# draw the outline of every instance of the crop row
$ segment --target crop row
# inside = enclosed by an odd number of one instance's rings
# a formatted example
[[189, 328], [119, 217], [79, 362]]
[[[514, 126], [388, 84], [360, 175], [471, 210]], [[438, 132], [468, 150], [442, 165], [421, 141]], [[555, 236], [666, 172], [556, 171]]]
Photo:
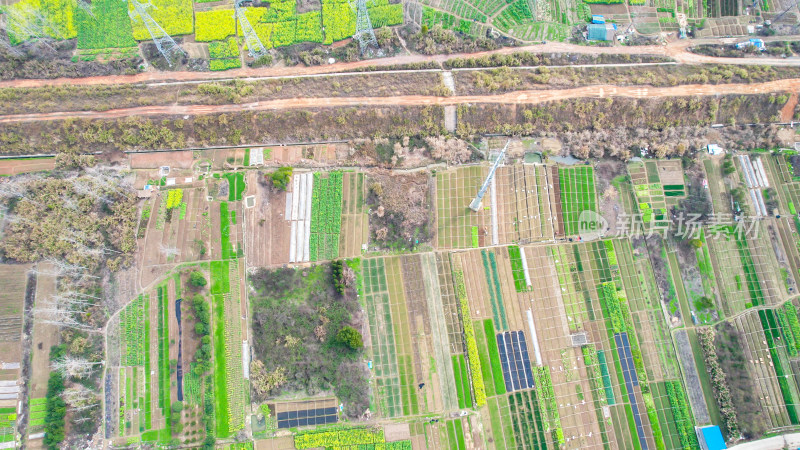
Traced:
[[[201, 401], [201, 381], [200, 376], [196, 374], [194, 370], [184, 371], [183, 380], [183, 389], [186, 402], [191, 404], [200, 405]], [[192, 363], [194, 366], [196, 363]]]
[[529, 4], [526, 0], [517, 0], [508, 5], [496, 19], [492, 23], [496, 23], [497, 27], [502, 29], [507, 30], [515, 25], [519, 25], [530, 22], [534, 17]]
[[463, 272], [459, 271], [454, 271], [453, 277], [456, 293], [460, 306], [460, 311], [464, 330], [464, 334], [467, 347], [467, 359], [470, 371], [476, 406], [480, 407], [486, 404], [486, 397], [484, 381], [482, 377], [481, 364], [473, 324], [470, 313], [469, 303], [464, 282]]
[[651, 429], [654, 441], [655, 441], [657, 450], [665, 450], [666, 446], [663, 437], [663, 433], [661, 429], [661, 425], [658, 419], [658, 415], [652, 392], [643, 390], [642, 395], [643, 401], [645, 405], [646, 412], [651, 425]]
[[514, 393], [508, 397], [510, 411], [513, 418], [512, 423], [515, 436], [518, 441], [525, 444], [525, 448], [546, 448], [546, 439], [544, 433], [544, 426], [541, 413], [535, 391], [523, 391]]
[[539, 366], [533, 368], [536, 389], [540, 408], [545, 426], [545, 431], [552, 432], [556, 441], [561, 445], [565, 444], [565, 439], [561, 425], [560, 416], [551, 378], [549, 366]]
[[373, 444], [384, 443], [385, 439], [383, 429], [377, 428], [343, 428], [318, 431], [301, 432], [294, 436], [294, 442], [295, 446], [298, 450], [321, 447], [341, 447], [368, 444]]
[[230, 294], [224, 294], [225, 302], [225, 319], [226, 323], [225, 332], [226, 372], [227, 391], [229, 397], [228, 420], [228, 432], [244, 429], [244, 388], [242, 368], [242, 351], [241, 328], [239, 317], [240, 294], [238, 278], [238, 261], [234, 259], [230, 262], [229, 271]]
[[665, 385], [671, 409], [675, 422], [675, 426], [678, 431], [680, 443], [682, 448], [699, 448], [699, 444], [697, 438], [694, 427], [694, 422], [685, 393], [681, 385], [680, 381], [665, 381]]
[[502, 295], [495, 256], [493, 252], [485, 250], [481, 251], [483, 265], [489, 291], [491, 304], [496, 327], [501, 330], [507, 330], [508, 327]]
[[776, 376], [790, 421], [794, 425], [800, 424], [800, 420], [789, 383], [789, 379], [792, 375], [791, 371], [787, 373], [784, 366], [781, 356], [776, 345], [776, 341], [780, 339], [780, 333], [776, 321], [775, 316], [772, 310], [759, 310], [758, 313], [762, 326]]
[[310, 228], [311, 233], [310, 252], [311, 261], [333, 259], [338, 256], [338, 239], [341, 228], [342, 192], [343, 181], [342, 172], [336, 171], [329, 173], [327, 178], [323, 178], [321, 173], [314, 173], [313, 178], [311, 221]]
[[[592, 392], [599, 393], [604, 384], [602, 372], [597, 350], [594, 344], [590, 344], [582, 347], [581, 349], [583, 354], [585, 367], [589, 376], [589, 381], [592, 388]], [[595, 399], [602, 407], [608, 404], [607, 398], [603, 395], [595, 394]]]
[[169, 345], [170, 341], [169, 334], [169, 303], [168, 286], [165, 282], [163, 285], [157, 287], [158, 311], [158, 388], [159, 406], [167, 423], [170, 423], [171, 412], [170, 389], [170, 370]]
[[380, 443], [343, 446], [331, 447], [330, 450], [412, 450], [412, 444], [410, 440], [402, 440], [404, 441], [399, 441]]
[[522, 261], [521, 252], [519, 246], [511, 245], [508, 249], [514, 282], [516, 291], [519, 292], [524, 292], [528, 290], [527, 283], [525, 278], [524, 267]]
[[146, 307], [149, 303], [145, 296], [141, 295], [133, 301], [120, 313], [120, 339], [121, 345], [124, 349], [124, 364], [130, 366], [135, 366], [143, 364], [144, 353], [150, 349], [145, 346], [145, 334], [147, 331], [144, 318], [146, 313]]
[[630, 349], [635, 368], [640, 382], [646, 382], [646, 372], [643, 363], [641, 350], [636, 336], [630, 311], [624, 290], [618, 290], [614, 281], [608, 282], [604, 282], [599, 290], [599, 294], [601, 306], [604, 316], [611, 319], [613, 333], [627, 333], [630, 339]]
[[746, 237], [741, 233], [737, 232], [733, 226], [729, 226], [727, 229], [728, 234], [734, 237], [739, 254], [743, 270], [745, 275], [745, 279], [751, 301], [753, 306], [763, 305], [765, 298], [755, 269], [755, 265], [747, 243]]
[[240, 54], [238, 44], [234, 38], [228, 38], [227, 40], [210, 42], [209, 47], [209, 55], [212, 60], [217, 59], [238, 58]]
[[800, 320], [798, 320], [798, 311], [794, 304], [790, 302], [785, 304], [782, 308], [776, 309], [775, 313], [781, 326], [787, 351], [791, 357], [800, 355]]
[[606, 249], [606, 253], [607, 259], [609, 266], [618, 266], [618, 262], [616, 254], [614, 248], [612, 240], [605, 240], [604, 243]]
[[220, 202], [220, 235], [221, 255], [222, 259], [227, 259], [234, 258], [236, 254], [230, 242], [230, 226], [231, 228], [229, 206], [227, 202]]
[[178, 206], [181, 202], [183, 198], [183, 189], [173, 189], [168, 191], [167, 197], [166, 204], [167, 209], [172, 209]]

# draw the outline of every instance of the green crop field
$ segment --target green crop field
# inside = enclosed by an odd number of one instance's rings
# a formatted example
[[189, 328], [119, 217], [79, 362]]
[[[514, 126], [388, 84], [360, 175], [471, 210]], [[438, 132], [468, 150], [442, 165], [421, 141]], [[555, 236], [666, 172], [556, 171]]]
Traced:
[[315, 261], [333, 259], [338, 256], [342, 213], [342, 172], [337, 171], [324, 174], [317, 172], [314, 176], [312, 196], [310, 250], [310, 260]]
[[[315, 264], [268, 260], [268, 269], [258, 267], [240, 250], [284, 225], [285, 193], [272, 189], [264, 226], [257, 225], [260, 211], [242, 203], [250, 168], [218, 173], [213, 182], [230, 187], [203, 201], [208, 216], [195, 223], [188, 212], [184, 224], [196, 227], [211, 251], [198, 261], [175, 264], [116, 313], [106, 370], [110, 379], [111, 440], [120, 446], [146, 443], [165, 447], [176, 438], [197, 446], [209, 435], [230, 448], [258, 448], [242, 435], [263, 439], [268, 447], [389, 449], [434, 448], [557, 449], [561, 448], [648, 449], [700, 448], [695, 427], [718, 425], [729, 446], [743, 436], [762, 437], [800, 428], [800, 307], [795, 297], [800, 251], [793, 217], [761, 217], [762, 234], [738, 234], [738, 223], [702, 224], [691, 238], [642, 226], [622, 235], [608, 228], [600, 238], [590, 235], [581, 212], [643, 214], [643, 224], [676, 225], [666, 217], [670, 208], [717, 207], [740, 182], [738, 173], [725, 175], [721, 159], [701, 154], [694, 163], [648, 158], [618, 165], [612, 175], [602, 163], [566, 166], [547, 164], [503, 167], [477, 212], [467, 208], [488, 172], [487, 163], [447, 169], [428, 174], [431, 240], [413, 249], [379, 250], [371, 245], [377, 211], [365, 203], [376, 187], [368, 171], [320, 171], [313, 173], [310, 246]], [[483, 2], [446, 12], [447, 3], [429, 7], [428, 16], [459, 26], [464, 14], [485, 15], [486, 24], [525, 16], [524, 4]], [[781, 158], [761, 154], [780, 209], [800, 205], [800, 182], [780, 170]], [[206, 300], [211, 315], [207, 336], [194, 322], [202, 311], [181, 308], [187, 324], [177, 333], [174, 302], [197, 294]], [[264, 8], [264, 27], [300, 20], [296, 4], [281, 1]], [[174, 211], [195, 200], [179, 188], [164, 189], [164, 211]], [[45, 429], [44, 408], [40, 400], [30, 408], [29, 429]], [[209, 371], [195, 374], [194, 351], [207, 345]], [[175, 411], [178, 358], [182, 361], [183, 412]], [[550, 232], [523, 233], [524, 210], [544, 216], [526, 218]], [[342, 2], [322, 2], [329, 14], [348, 14]], [[188, 274], [195, 269], [207, 278], [205, 286], [193, 286]], [[699, 177], [709, 176], [708, 195], [696, 195]], [[14, 432], [7, 415], [4, 437]], [[400, 427], [409, 434], [392, 443]], [[226, 42], [224, 29], [211, 42]], [[310, 379], [317, 390], [303, 388]], [[271, 39], [285, 39], [272, 30]]]
[[[593, 230], [598, 225], [592, 222], [588, 222], [582, 225], [579, 221], [582, 213], [586, 211], [597, 213], [595, 188], [593, 176], [593, 170], [591, 166], [560, 168], [559, 173], [560, 199], [565, 232], [566, 235], [575, 235], [582, 231], [580, 227], [585, 226], [585, 231]], [[589, 220], [594, 219], [589, 216]]]

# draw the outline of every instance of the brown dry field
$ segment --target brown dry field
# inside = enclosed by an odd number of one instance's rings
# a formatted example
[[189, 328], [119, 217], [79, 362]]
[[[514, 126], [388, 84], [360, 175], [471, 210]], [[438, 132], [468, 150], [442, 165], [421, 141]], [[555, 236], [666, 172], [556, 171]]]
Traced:
[[548, 179], [552, 181], [548, 184], [553, 187], [550, 191], [550, 204], [552, 205], [553, 227], [555, 237], [563, 237], [565, 233], [562, 210], [560, 191], [558, 168], [557, 166], [549, 166], [550, 171]]
[[[592, 392], [584, 365], [577, 362], [582, 361], [582, 353], [571, 346], [570, 333], [555, 267], [552, 260], [549, 247], [539, 246], [525, 246], [525, 252], [534, 291], [516, 294], [519, 313], [525, 318], [520, 321], [520, 327], [524, 332], [529, 350], [529, 354], [533, 353], [532, 337], [527, 322], [527, 309], [532, 311], [542, 357], [543, 364], [551, 367], [551, 375], [565, 436], [581, 436], [578, 448], [599, 447], [603, 445], [592, 401], [580, 401], [575, 390], [578, 385], [587, 396]], [[513, 278], [505, 282], [513, 289]], [[505, 265], [510, 277], [510, 261]], [[565, 360], [570, 362], [571, 368], [563, 364]], [[561, 350], [563, 350], [566, 359], [562, 359]], [[535, 357], [531, 355], [532, 364]]]
[[685, 184], [682, 166], [680, 160], [663, 160], [658, 162], [658, 172], [662, 185], [679, 184]]
[[[367, 193], [367, 183], [365, 174], [359, 195], [357, 180], [359, 173], [348, 172], [343, 175], [343, 207], [341, 217], [341, 226], [339, 252], [339, 257], [356, 257], [362, 255], [362, 244], [368, 243], [369, 233], [368, 217], [366, 213], [366, 208], [363, 203], [366, 199]], [[362, 204], [358, 204], [359, 196], [362, 200]]]
[[176, 168], [181, 169], [191, 169], [194, 160], [192, 151], [174, 151], [172, 152], [146, 153], [133, 153], [129, 154], [129, 162], [131, 169], [157, 169], [162, 166], [170, 166], [171, 170]]
[[268, 265], [285, 264], [289, 262], [291, 227], [289, 220], [285, 217], [287, 192], [277, 192], [268, 188], [266, 194], [268, 197], [268, 203], [269, 211], [265, 212], [270, 215], [267, 221], [269, 227], [268, 242], [268, 246], [269, 252], [266, 256]]
[[[217, 241], [208, 241], [209, 234], [207, 220], [202, 213], [207, 213], [218, 220], [219, 214], [218, 206], [215, 215], [212, 209], [213, 204], [206, 202], [204, 191], [198, 188], [187, 188], [183, 188], [183, 200], [187, 205], [186, 213], [183, 220], [179, 220], [180, 208], [173, 209], [171, 221], [164, 223], [164, 229], [159, 231], [156, 227], [160, 202], [166, 201], [166, 191], [157, 192], [152, 199], [146, 201], [151, 209], [151, 215], [145, 237], [139, 240], [139, 244], [142, 251], [140, 266], [142, 270], [142, 285], [147, 286], [159, 279], [172, 267], [176, 264], [195, 261], [208, 258], [209, 253], [219, 258], [219, 254], [211, 253], [214, 249], [210, 244]], [[200, 256], [195, 240], [203, 241], [207, 251], [206, 256]], [[162, 248], [177, 249], [178, 253], [169, 259]]]
[[[497, 196], [498, 235], [500, 244], [509, 243], [527, 242], [552, 238], [552, 230], [549, 215], [550, 210], [549, 199], [548, 195], [542, 195], [547, 186], [544, 177], [544, 168], [526, 165], [504, 166], [498, 169], [496, 176]], [[540, 208], [545, 221], [543, 227], [540, 215]]]
[[[31, 376], [29, 398], [40, 398], [45, 396], [49, 377], [49, 353], [52, 346], [58, 344], [59, 340], [58, 327], [34, 321], [32, 336], [32, 351]], [[53, 275], [39, 274], [37, 278], [37, 286], [35, 298], [35, 303], [39, 304], [56, 293], [56, 279]], [[38, 264], [38, 269], [44, 273], [54, 269], [51, 264], [44, 262]]]
[[755, 383], [757, 397], [760, 399], [764, 414], [768, 418], [771, 428], [786, 426], [790, 423], [771, 361], [769, 351], [763, 339], [763, 330], [755, 314], [748, 314], [737, 317], [734, 321], [734, 326], [742, 333], [745, 360], [750, 363], [745, 366], [748, 373]]
[[295, 449], [293, 437], [291, 436], [284, 436], [270, 439], [263, 439], [255, 441], [255, 450], [293, 450]]
[[254, 208], [244, 208], [244, 216], [245, 240], [244, 244], [247, 263], [249, 267], [261, 267], [269, 265], [271, 258], [271, 238], [273, 225], [270, 219], [270, 197], [269, 188], [258, 182], [259, 172], [249, 171], [246, 178], [246, 189], [242, 197], [254, 196]]
[[440, 386], [441, 382], [437, 368], [431, 366], [431, 356], [436, 354], [433, 341], [431, 320], [427, 302], [436, 300], [427, 298], [423, 274], [423, 267], [420, 255], [407, 255], [400, 258], [401, 267], [409, 330], [410, 331], [415, 379], [415, 384], [426, 384], [423, 388], [417, 391], [423, 396], [420, 406], [426, 412], [439, 412], [445, 410]]
[[51, 170], [55, 168], [55, 158], [49, 158], [45, 159], [8, 159], [0, 160], [0, 176], [9, 175], [16, 175], [24, 173]]

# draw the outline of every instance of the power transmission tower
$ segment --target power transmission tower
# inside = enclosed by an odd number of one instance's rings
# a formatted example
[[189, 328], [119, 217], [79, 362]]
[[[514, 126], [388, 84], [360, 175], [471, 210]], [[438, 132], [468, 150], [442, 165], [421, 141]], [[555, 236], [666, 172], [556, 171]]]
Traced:
[[356, 30], [353, 38], [359, 42], [361, 53], [364, 54], [372, 45], [378, 52], [378, 56], [382, 56], [382, 52], [378, 45], [371, 22], [366, 4], [366, 0], [356, 0], [356, 4], [355, 8], [356, 12]]
[[77, 6], [92, 17], [92, 18], [96, 19], [96, 17], [93, 11], [92, 5], [87, 2], [88, 1], [82, 0], [77, 0]]
[[129, 12], [129, 16], [133, 19], [138, 15], [143, 22], [157, 48], [167, 61], [171, 68], [172, 62], [171, 57], [177, 53], [186, 54], [178, 45], [150, 15], [146, 10], [150, 7], [156, 7], [149, 3], [141, 3], [137, 0], [132, 0], [133, 10]]
[[[7, 33], [10, 40], [12, 33], [19, 42], [34, 39], [41, 39], [49, 36], [45, 28], [50, 23], [41, 14], [31, 13], [23, 14], [23, 12], [17, 8], [12, 9], [8, 8], [5, 12]], [[54, 51], [56, 50], [44, 39], [39, 41]]]
[[246, 16], [245, 11], [242, 7], [242, 5], [246, 0], [235, 0], [235, 17], [241, 25], [248, 51], [250, 56], [257, 59], [266, 54], [266, 50]]
[[491, 168], [489, 173], [487, 177], [476, 196], [470, 204], [469, 208], [476, 212], [479, 211], [483, 196], [485, 195], [486, 190], [487, 190], [496, 171], [503, 159], [505, 153], [510, 143], [510, 139], [504, 147]]

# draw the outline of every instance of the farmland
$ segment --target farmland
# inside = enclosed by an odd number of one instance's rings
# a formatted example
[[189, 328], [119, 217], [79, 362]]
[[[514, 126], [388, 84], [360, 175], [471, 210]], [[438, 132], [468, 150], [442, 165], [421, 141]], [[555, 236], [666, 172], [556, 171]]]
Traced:
[[[798, 366], [800, 351], [800, 305], [791, 293], [798, 256], [793, 219], [763, 218], [764, 233], [739, 233], [736, 225], [702, 225], [691, 239], [670, 232], [665, 215], [686, 207], [699, 173], [723, 177], [722, 161], [709, 158], [690, 168], [671, 160], [646, 159], [621, 165], [611, 178], [597, 165], [522, 164], [510, 162], [499, 167], [477, 212], [467, 208], [488, 173], [488, 163], [389, 176], [384, 169], [332, 170], [293, 168], [282, 185], [277, 168], [246, 165], [259, 150], [266, 166], [277, 153], [251, 148], [188, 156], [182, 167], [203, 163], [202, 178], [176, 165], [169, 186], [154, 167], [137, 168], [137, 182], [157, 187], [141, 204], [138, 239], [147, 287], [134, 295], [112, 319], [108, 411], [113, 411], [108, 439], [120, 444], [131, 442], [165, 444], [176, 439], [196, 444], [211, 436], [221, 445], [233, 445], [237, 435], [252, 431], [256, 448], [359, 446], [365, 448], [632, 448], [662, 449], [699, 447], [695, 426], [717, 425], [730, 443], [739, 431], [748, 439], [800, 426]], [[600, 178], [632, 199], [619, 213], [641, 214], [640, 226], [624, 233], [609, 228], [601, 238], [582, 211], [601, 213]], [[780, 207], [796, 202], [794, 180], [775, 197]], [[764, 167], [770, 179], [787, 175], [770, 159]], [[721, 195], [736, 184], [717, 183]]]

